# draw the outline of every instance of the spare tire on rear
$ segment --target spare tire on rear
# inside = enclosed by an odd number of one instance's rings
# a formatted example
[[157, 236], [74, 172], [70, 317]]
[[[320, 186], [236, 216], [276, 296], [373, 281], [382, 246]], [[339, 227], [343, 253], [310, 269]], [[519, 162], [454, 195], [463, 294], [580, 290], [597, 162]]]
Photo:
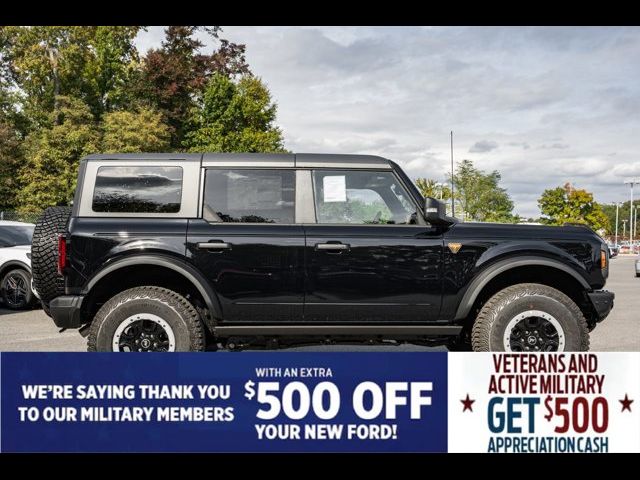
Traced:
[[58, 256], [58, 235], [66, 233], [67, 223], [71, 213], [71, 207], [51, 207], [46, 209], [36, 223], [32, 240], [32, 273], [34, 286], [39, 296], [45, 312], [49, 314], [49, 303], [55, 298], [64, 294], [64, 278], [58, 272], [57, 266]]

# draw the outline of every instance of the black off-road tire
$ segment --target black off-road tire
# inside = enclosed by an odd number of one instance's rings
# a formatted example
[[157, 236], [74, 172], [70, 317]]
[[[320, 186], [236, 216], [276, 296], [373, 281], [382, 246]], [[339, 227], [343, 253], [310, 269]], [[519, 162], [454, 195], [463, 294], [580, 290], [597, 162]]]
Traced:
[[133, 315], [146, 313], [156, 315], [168, 323], [175, 337], [175, 351], [203, 351], [205, 347], [205, 333], [203, 324], [197, 311], [191, 303], [182, 296], [175, 292], [165, 288], [150, 286], [144, 286], [126, 290], [114, 296], [101, 307], [95, 316], [89, 330], [88, 341], [88, 351], [113, 351], [113, 339], [119, 326]]
[[58, 250], [58, 235], [66, 232], [66, 227], [71, 211], [71, 207], [51, 207], [46, 209], [36, 223], [32, 240], [32, 256], [31, 260], [32, 266], [33, 283], [47, 315], [49, 303], [55, 298], [64, 294], [64, 278], [57, 272]]
[[553, 288], [539, 284], [518, 284], [504, 289], [497, 293], [486, 302], [477, 317], [472, 330], [472, 346], [474, 351], [505, 351], [504, 337], [509, 321], [520, 313], [530, 310], [538, 310], [552, 315], [562, 327], [565, 339], [564, 351], [589, 351], [589, 331], [586, 319], [577, 305], [565, 294]]

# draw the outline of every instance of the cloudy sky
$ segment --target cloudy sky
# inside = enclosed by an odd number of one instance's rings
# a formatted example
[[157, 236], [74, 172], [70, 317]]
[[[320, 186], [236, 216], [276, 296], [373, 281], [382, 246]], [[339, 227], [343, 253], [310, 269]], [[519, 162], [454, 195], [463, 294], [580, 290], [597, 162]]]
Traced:
[[[278, 124], [283, 128], [287, 148], [295, 152], [362, 153], [381, 155], [399, 162], [413, 179], [420, 176], [444, 180], [449, 164], [449, 131], [453, 129], [455, 160], [470, 159], [482, 170], [498, 169], [520, 215], [538, 216], [537, 199], [543, 190], [570, 181], [579, 187], [594, 191], [598, 202], [626, 201], [630, 189], [621, 183], [632, 176], [640, 176], [640, 28], [548, 27], [543, 28], [447, 27], [223, 27], [223, 37], [247, 45], [247, 60], [253, 72], [264, 80], [278, 105]], [[140, 50], [160, 45], [163, 28], [153, 27], [137, 39]]]

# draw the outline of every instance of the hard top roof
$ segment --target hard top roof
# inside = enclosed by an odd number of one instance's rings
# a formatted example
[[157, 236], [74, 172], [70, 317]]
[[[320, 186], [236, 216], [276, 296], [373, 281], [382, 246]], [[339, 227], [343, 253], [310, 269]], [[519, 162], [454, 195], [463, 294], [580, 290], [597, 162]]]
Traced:
[[113, 154], [94, 154], [84, 157], [88, 161], [131, 160], [154, 160], [199, 161], [210, 164], [230, 162], [234, 164], [247, 163], [265, 164], [272, 163], [280, 166], [301, 167], [369, 168], [390, 168], [394, 163], [383, 157], [372, 155], [340, 154], [312, 154], [308, 153], [288, 154], [248, 153], [115, 153]]

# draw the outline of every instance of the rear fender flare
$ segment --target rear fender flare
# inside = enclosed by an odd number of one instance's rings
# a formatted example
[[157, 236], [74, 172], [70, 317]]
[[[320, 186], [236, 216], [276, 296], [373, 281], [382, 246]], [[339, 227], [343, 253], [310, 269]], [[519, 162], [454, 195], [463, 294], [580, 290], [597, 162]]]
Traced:
[[170, 257], [158, 255], [134, 255], [114, 262], [97, 272], [83, 287], [82, 294], [87, 295], [98, 282], [110, 274], [122, 268], [133, 266], [155, 265], [164, 267], [174, 271], [182, 276], [194, 285], [203, 298], [211, 314], [215, 318], [222, 319], [222, 311], [218, 297], [216, 293], [210, 285], [206, 278], [194, 267], [182, 261]]

